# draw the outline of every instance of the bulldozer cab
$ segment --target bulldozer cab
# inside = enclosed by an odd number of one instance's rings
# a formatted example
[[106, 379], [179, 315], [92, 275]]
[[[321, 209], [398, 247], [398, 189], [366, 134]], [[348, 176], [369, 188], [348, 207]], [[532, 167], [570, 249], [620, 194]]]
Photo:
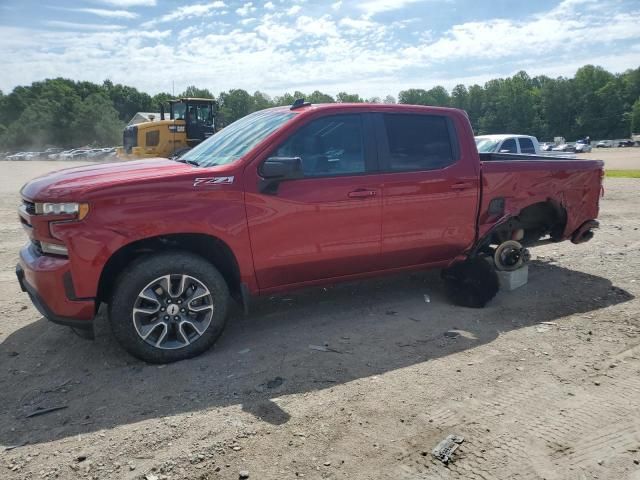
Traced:
[[169, 115], [171, 120], [183, 120], [185, 123], [185, 129], [187, 140], [187, 144], [192, 147], [196, 145], [213, 134], [215, 131], [215, 108], [216, 104], [214, 100], [201, 98], [183, 98], [169, 101]]

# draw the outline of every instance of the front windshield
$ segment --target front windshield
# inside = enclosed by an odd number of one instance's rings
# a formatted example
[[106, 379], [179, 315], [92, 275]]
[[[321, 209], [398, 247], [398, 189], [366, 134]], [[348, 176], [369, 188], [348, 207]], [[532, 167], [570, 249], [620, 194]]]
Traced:
[[260, 142], [294, 116], [296, 113], [279, 110], [263, 110], [251, 114], [236, 121], [181, 156], [180, 160], [190, 163], [196, 163], [202, 167], [208, 167], [227, 164], [239, 159]]
[[489, 153], [494, 152], [499, 143], [499, 140], [494, 140], [487, 138], [476, 138], [476, 144], [478, 152], [483, 153]]
[[185, 120], [186, 105], [182, 103], [173, 103], [172, 106], [173, 113], [174, 119], [179, 120]]

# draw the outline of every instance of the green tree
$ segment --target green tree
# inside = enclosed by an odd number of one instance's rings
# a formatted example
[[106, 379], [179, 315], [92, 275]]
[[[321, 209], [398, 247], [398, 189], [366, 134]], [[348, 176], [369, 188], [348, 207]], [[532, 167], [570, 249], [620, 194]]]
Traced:
[[313, 104], [330, 103], [335, 103], [336, 100], [330, 95], [321, 92], [317, 90], [305, 97], [307, 101]]
[[631, 129], [631, 135], [640, 135], [640, 96], [635, 102], [632, 107], [630, 123]]
[[101, 146], [106, 145], [115, 145], [120, 143], [124, 124], [119, 118], [117, 110], [115, 109], [107, 96], [103, 93], [95, 93], [90, 95], [79, 104], [71, 126], [73, 134], [72, 139], [74, 144], [89, 144]]
[[226, 92], [222, 92], [218, 97], [220, 120], [223, 125], [227, 125], [242, 117], [247, 115], [253, 111], [253, 98], [248, 92], [242, 89], [233, 89]]
[[207, 89], [202, 89], [192, 85], [187, 87], [183, 93], [182, 93], [177, 97], [182, 98], [202, 98], [213, 99], [216, 97]]
[[272, 100], [267, 94], [257, 91], [253, 94], [253, 98], [252, 100], [253, 104], [251, 108], [252, 111], [257, 111], [272, 107], [274, 102]]
[[111, 101], [118, 114], [120, 120], [127, 122], [138, 112], [142, 112], [157, 111], [158, 107], [158, 103], [154, 103], [149, 95], [139, 91], [135, 88], [118, 84], [114, 85], [108, 80], [103, 83], [103, 91]]
[[339, 92], [336, 97], [336, 101], [339, 103], [362, 103], [365, 101], [357, 94], [352, 94], [344, 92]]
[[423, 89], [407, 89], [399, 92], [398, 97], [398, 103], [402, 104], [421, 105], [429, 105], [429, 97], [427, 91]]

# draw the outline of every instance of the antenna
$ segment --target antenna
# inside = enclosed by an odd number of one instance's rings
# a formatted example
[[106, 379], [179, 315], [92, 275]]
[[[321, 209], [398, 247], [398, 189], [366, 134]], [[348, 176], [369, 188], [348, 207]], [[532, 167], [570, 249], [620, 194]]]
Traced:
[[307, 102], [306, 103], [304, 98], [299, 98], [297, 99], [296, 99], [290, 108], [290, 110], [294, 110], [302, 107], [311, 105], [311, 103]]

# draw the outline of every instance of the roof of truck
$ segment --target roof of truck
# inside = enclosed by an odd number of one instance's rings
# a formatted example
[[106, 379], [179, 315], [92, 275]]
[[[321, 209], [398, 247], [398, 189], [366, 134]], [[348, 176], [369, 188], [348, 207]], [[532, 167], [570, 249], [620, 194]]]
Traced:
[[521, 134], [492, 134], [490, 135], [481, 135], [474, 137], [477, 138], [485, 138], [499, 141], [500, 140], [504, 140], [504, 139], [516, 137], [517, 138], [523, 138], [538, 139], [534, 136]]

